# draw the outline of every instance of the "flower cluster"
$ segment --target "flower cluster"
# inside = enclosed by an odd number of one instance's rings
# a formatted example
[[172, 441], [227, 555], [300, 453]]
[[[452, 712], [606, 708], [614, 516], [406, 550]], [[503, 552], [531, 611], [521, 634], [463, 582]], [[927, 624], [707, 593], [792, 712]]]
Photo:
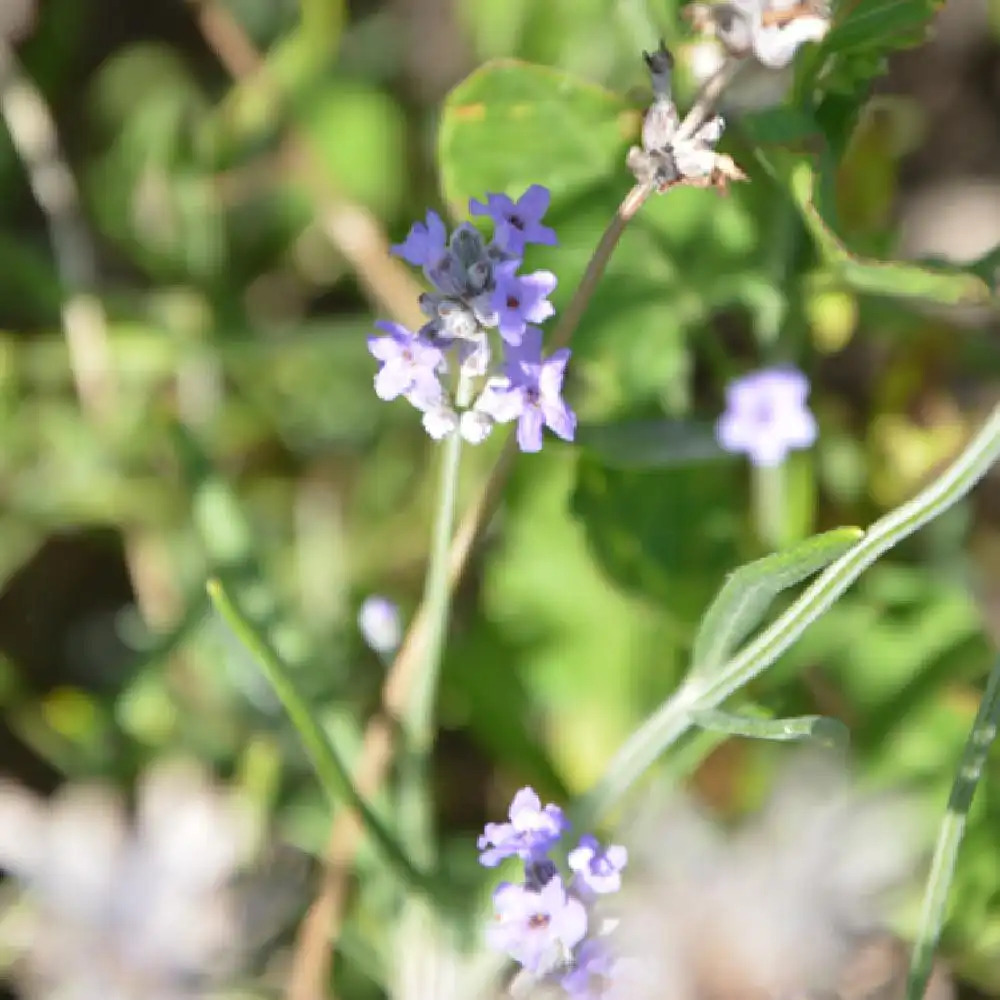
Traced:
[[516, 857], [523, 862], [524, 878], [520, 883], [502, 882], [493, 893], [495, 920], [486, 933], [491, 947], [513, 957], [533, 979], [557, 982], [567, 994], [579, 1000], [608, 998], [618, 961], [607, 945], [607, 922], [603, 926], [594, 919], [598, 899], [621, 889], [621, 874], [628, 861], [626, 848], [618, 845], [603, 847], [590, 835], [583, 836], [568, 855], [569, 879], [565, 879], [550, 854], [570, 827], [561, 809], [551, 804], [544, 806], [532, 788], [523, 788], [512, 799], [508, 823], [488, 824], [478, 842], [481, 864], [493, 868], [505, 859]]
[[716, 437], [726, 451], [747, 454], [755, 466], [768, 467], [781, 465], [790, 450], [808, 448], [817, 438], [816, 420], [806, 404], [810, 384], [804, 374], [791, 367], [777, 367], [752, 373], [732, 381], [726, 389], [727, 406], [716, 426]]
[[662, 43], [653, 54], [644, 53], [653, 86], [654, 100], [644, 116], [641, 138], [643, 146], [630, 148], [627, 164], [639, 183], [647, 185], [662, 193], [676, 186], [714, 187], [724, 191], [729, 180], [745, 180], [745, 175], [729, 157], [714, 151], [724, 131], [724, 120], [718, 115], [704, 121], [694, 119], [681, 121], [672, 97], [673, 57]]
[[801, 46], [808, 42], [819, 42], [830, 28], [829, 13], [821, 2], [793, 0], [724, 0], [716, 3], [694, 3], [687, 8], [688, 16], [696, 29], [714, 36], [730, 56], [742, 59], [752, 54], [760, 64], [770, 69], [780, 69], [788, 66]]
[[[470, 214], [490, 217], [494, 225], [494, 238], [488, 243], [471, 223], [462, 223], [449, 235], [440, 216], [429, 210], [423, 223], [415, 223], [403, 243], [391, 247], [393, 253], [421, 269], [435, 291], [423, 294], [420, 305], [428, 320], [416, 333], [393, 321], [376, 323], [383, 335], [369, 338], [369, 350], [382, 365], [374, 380], [377, 395], [387, 401], [402, 396], [423, 413], [423, 426], [432, 437], [439, 440], [457, 432], [470, 443], [482, 443], [496, 424], [517, 421], [517, 440], [522, 451], [539, 451], [544, 425], [564, 440], [573, 441], [577, 417], [562, 398], [562, 385], [570, 350], [558, 350], [545, 359], [542, 354], [542, 333], [537, 325], [555, 313], [549, 298], [558, 281], [550, 271], [519, 273], [526, 244], [555, 245], [556, 233], [541, 222], [551, 198], [546, 188], [534, 184], [516, 202], [503, 194], [488, 194], [485, 203], [471, 199]], [[496, 344], [502, 346], [502, 358], [494, 364]], [[489, 331], [497, 331], [493, 343]]]

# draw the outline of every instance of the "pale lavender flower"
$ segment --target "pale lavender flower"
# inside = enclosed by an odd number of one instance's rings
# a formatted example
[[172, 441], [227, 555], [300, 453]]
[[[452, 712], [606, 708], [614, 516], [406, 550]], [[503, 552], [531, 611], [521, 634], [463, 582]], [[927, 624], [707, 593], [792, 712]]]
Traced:
[[478, 847], [481, 852], [480, 863], [487, 867], [494, 867], [507, 857], [519, 856], [527, 862], [542, 859], [569, 826], [561, 809], [553, 804], [548, 804], [543, 808], [538, 795], [528, 786], [516, 792], [509, 809], [509, 822], [500, 824], [488, 823], [478, 841]]
[[557, 277], [549, 271], [537, 271], [528, 275], [517, 275], [519, 260], [500, 263], [495, 269], [495, 285], [491, 305], [496, 314], [499, 331], [505, 341], [515, 346], [520, 344], [528, 323], [540, 323], [554, 314], [555, 310], [547, 298], [557, 285]]
[[445, 253], [447, 240], [446, 228], [443, 221], [437, 213], [427, 210], [425, 223], [415, 222], [411, 228], [404, 242], [391, 246], [391, 252], [413, 265], [429, 269], [437, 265]]
[[487, 941], [493, 949], [507, 953], [531, 973], [544, 975], [567, 961], [573, 950], [586, 936], [588, 920], [586, 910], [581, 902], [567, 893], [560, 877], [555, 875], [539, 891], [509, 883], [502, 883], [493, 894], [495, 920], [487, 929]]
[[805, 403], [810, 388], [808, 381], [802, 373], [792, 368], [784, 367], [758, 371], [732, 381], [726, 389], [727, 407], [716, 426], [716, 437], [726, 451], [747, 453], [754, 465], [765, 467], [780, 465], [790, 450], [808, 448], [816, 440], [817, 430], [815, 419]]
[[388, 321], [377, 321], [375, 325], [386, 332], [386, 336], [368, 337], [368, 350], [382, 365], [374, 380], [376, 393], [382, 400], [391, 400], [403, 394], [418, 409], [426, 410], [440, 402], [444, 394], [436, 373], [444, 362], [443, 352], [400, 324]]
[[580, 946], [575, 956], [573, 968], [560, 979], [560, 986], [575, 1000], [605, 1000], [613, 976], [616, 963], [614, 955], [599, 938], [588, 938]]
[[557, 240], [554, 230], [541, 224], [541, 220], [548, 208], [551, 194], [544, 186], [535, 184], [529, 187], [516, 203], [505, 194], [487, 194], [486, 205], [475, 199], [470, 199], [470, 213], [474, 215], [486, 215], [494, 221], [496, 242], [502, 250], [518, 256], [522, 254], [527, 243], [555, 245]]
[[358, 614], [358, 628], [367, 645], [375, 652], [383, 656], [391, 655], [398, 647], [401, 640], [402, 631], [399, 610], [396, 604], [384, 596], [375, 594], [369, 596], [362, 602]]
[[547, 426], [563, 440], [573, 441], [577, 417], [561, 396], [565, 369], [570, 357], [569, 349], [560, 349], [543, 361], [541, 354], [542, 334], [537, 327], [529, 326], [524, 333], [520, 347], [509, 349], [504, 378], [492, 379], [475, 405], [500, 423], [518, 420], [517, 437], [519, 448], [526, 453], [541, 450], [543, 426]]
[[617, 892], [621, 886], [621, 873], [627, 864], [628, 856], [627, 848], [620, 845], [610, 845], [603, 849], [596, 838], [588, 834], [581, 837], [577, 848], [568, 854], [568, 866], [575, 874], [573, 886], [586, 892], [600, 895]]

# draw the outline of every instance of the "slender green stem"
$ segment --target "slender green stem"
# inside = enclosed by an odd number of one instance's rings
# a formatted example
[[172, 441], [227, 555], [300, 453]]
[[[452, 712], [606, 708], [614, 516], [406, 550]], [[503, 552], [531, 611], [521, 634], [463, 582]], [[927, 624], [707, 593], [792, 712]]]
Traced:
[[357, 812], [385, 860], [406, 881], [425, 891], [434, 891], [433, 882], [430, 876], [417, 868], [389, 830], [355, 788], [348, 769], [329, 737], [316, 720], [308, 705], [295, 686], [287, 669], [271, 646], [237, 605], [218, 578], [213, 578], [205, 584], [212, 604], [240, 642], [255, 660], [283, 706], [307, 751], [324, 791], [332, 803], [343, 802]]
[[[402, 714], [404, 745], [400, 763], [400, 824], [421, 863], [431, 864], [435, 855], [429, 768], [435, 733], [435, 704], [450, 614], [452, 592], [449, 577], [449, 554], [454, 531], [462, 442], [461, 435], [456, 431], [444, 441], [436, 511], [423, 597], [427, 628], [424, 645], [413, 678], [413, 687]], [[469, 381], [463, 374], [455, 396], [459, 409], [468, 406], [471, 389]]]
[[[454, 530], [462, 441], [461, 435], [455, 432], [445, 440], [442, 451], [436, 513], [422, 602], [427, 614], [427, 627], [422, 666], [415, 674], [411, 698], [404, 712], [402, 722], [412, 750], [421, 754], [429, 753], [434, 737], [434, 707], [444, 646], [450, 615], [451, 593], [449, 585], [449, 551]], [[465, 405], [468, 388], [464, 380], [458, 391], [458, 405]]]
[[1000, 657], [992, 669], [961, 759], [949, 799], [947, 811], [941, 825], [923, 902], [918, 931], [911, 959], [907, 987], [907, 1000], [921, 1000], [932, 968], [934, 954], [945, 918], [947, 901], [954, 873], [958, 850], [963, 837], [969, 810], [1000, 720]]
[[751, 470], [753, 514], [758, 540], [769, 549], [781, 549], [786, 542], [786, 501], [787, 479], [785, 463], [774, 466], [764, 466], [754, 465]]
[[916, 497], [874, 523], [856, 545], [828, 567], [784, 613], [724, 665], [714, 677], [697, 677], [687, 681], [626, 740], [593, 790], [580, 803], [578, 814], [582, 822], [590, 822], [620, 799], [649, 766], [692, 725], [691, 711], [715, 707], [766, 669], [801, 636], [807, 627], [821, 615], [884, 553], [964, 497], [1000, 457], [1000, 405], [991, 414], [980, 431], [951, 466]]

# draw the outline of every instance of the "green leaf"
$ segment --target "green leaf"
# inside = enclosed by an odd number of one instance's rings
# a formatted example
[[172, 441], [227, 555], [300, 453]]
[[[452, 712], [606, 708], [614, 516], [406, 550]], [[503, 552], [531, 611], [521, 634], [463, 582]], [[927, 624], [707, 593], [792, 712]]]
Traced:
[[813, 537], [785, 551], [770, 555], [740, 568], [731, 574], [702, 620], [693, 645], [691, 675], [710, 675], [719, 669], [738, 645], [762, 619], [773, 600], [780, 592], [799, 583], [820, 570], [852, 547], [864, 534], [859, 528], [840, 528]]
[[287, 713], [306, 749], [325, 793], [334, 805], [343, 802], [357, 812], [385, 859], [405, 881], [426, 891], [431, 891], [434, 883], [430, 876], [416, 867], [404, 849], [353, 784], [349, 771], [340, 754], [296, 687], [288, 669], [271, 646], [236, 603], [217, 577], [207, 582], [208, 594], [216, 610], [259, 666]]
[[996, 301], [995, 292], [983, 278], [972, 272], [953, 267], [896, 261], [889, 262], [860, 257], [851, 252], [829, 226], [816, 202], [816, 169], [807, 159], [800, 157], [791, 162], [761, 155], [769, 170], [788, 185], [793, 200], [822, 257], [837, 279], [853, 291], [863, 294], [931, 303], [946, 306], [969, 305], [985, 305]]
[[573, 509], [586, 528], [588, 543], [606, 573], [626, 590], [659, 600], [680, 623], [693, 624], [726, 570], [737, 560], [737, 542], [741, 528], [740, 466], [736, 463], [708, 463], [660, 469], [615, 469], [585, 454], [579, 462], [577, 483], [572, 500]]
[[829, 717], [813, 715], [776, 719], [735, 714], [716, 709], [694, 709], [691, 714], [692, 722], [703, 730], [737, 736], [775, 741], [809, 741], [835, 748], [847, 748], [850, 733], [840, 720]]
[[612, 468], [662, 468], [708, 461], [726, 460], [730, 457], [719, 447], [711, 424], [684, 420], [628, 420], [603, 424], [584, 424], [578, 428], [575, 443]]
[[469, 197], [482, 197], [486, 191], [508, 191], [519, 196], [530, 184], [543, 184], [555, 193], [579, 192], [598, 182], [606, 182], [623, 165], [625, 146], [638, 131], [639, 117], [619, 96], [570, 74], [514, 60], [498, 60], [482, 66], [454, 88], [445, 100], [439, 135], [439, 165], [445, 199], [456, 212], [465, 215]]

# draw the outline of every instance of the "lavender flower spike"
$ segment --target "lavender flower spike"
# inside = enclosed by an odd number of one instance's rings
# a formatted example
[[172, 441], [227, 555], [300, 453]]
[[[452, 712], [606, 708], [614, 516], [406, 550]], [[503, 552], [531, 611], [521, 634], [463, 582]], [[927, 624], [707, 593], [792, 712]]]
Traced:
[[438, 214], [429, 210], [426, 214], [426, 223], [414, 223], [403, 243], [394, 245], [390, 248], [392, 253], [402, 258], [409, 264], [427, 269], [435, 266], [445, 254], [447, 235], [444, 223]]
[[621, 873], [627, 864], [628, 856], [627, 849], [619, 845], [611, 845], [602, 849], [596, 838], [589, 834], [581, 837], [578, 847], [568, 854], [568, 866], [575, 874], [572, 886], [586, 894], [602, 895], [617, 892], [621, 887]]
[[518, 856], [528, 862], [540, 860], [560, 838], [568, 826], [562, 810], [554, 804], [547, 804], [543, 810], [539, 796], [529, 787], [525, 787], [514, 796], [509, 809], [509, 822], [500, 824], [488, 823], [477, 844], [481, 852], [480, 863], [487, 867], [494, 867], [508, 857]]
[[726, 391], [727, 408], [716, 424], [716, 437], [726, 451], [747, 453], [753, 465], [771, 467], [781, 464], [790, 450], [806, 448], [812, 445], [817, 435], [817, 422], [805, 403], [809, 388], [808, 380], [802, 373], [791, 367], [778, 367], [752, 373], [731, 382]]
[[559, 876], [555, 876], [538, 891], [510, 883], [502, 883], [494, 893], [495, 922], [487, 928], [487, 938], [491, 947], [508, 954], [534, 975], [544, 975], [568, 962], [574, 948], [586, 936], [588, 920], [586, 910], [580, 901], [568, 895]]
[[516, 203], [504, 194], [487, 194], [487, 201], [485, 205], [474, 198], [470, 200], [470, 214], [475, 215], [486, 215], [495, 222], [495, 242], [502, 250], [517, 256], [522, 255], [526, 244], [533, 243], [556, 246], [557, 238], [554, 230], [541, 224], [541, 219], [547, 210], [551, 195], [545, 187], [536, 184], [529, 187]]
[[377, 321], [375, 325], [387, 334], [380, 337], [368, 337], [369, 352], [383, 364], [374, 379], [376, 393], [382, 400], [391, 400], [403, 394], [417, 409], [426, 410], [440, 403], [444, 394], [436, 373], [445, 361], [442, 351], [401, 325], [390, 321]]
[[541, 323], [556, 312], [548, 298], [558, 282], [556, 276], [548, 271], [539, 271], [519, 277], [516, 272], [520, 262], [516, 260], [500, 263], [495, 269], [495, 289], [490, 303], [496, 313], [500, 335], [508, 343], [516, 346], [520, 344], [528, 323]]
[[490, 381], [475, 406], [500, 423], [518, 420], [517, 437], [519, 448], [526, 453], [541, 450], [543, 426], [547, 426], [563, 440], [573, 441], [577, 417], [561, 396], [565, 369], [570, 357], [569, 349], [558, 350], [545, 360], [541, 357], [542, 335], [539, 327], [527, 326], [520, 347], [509, 349], [504, 377]]

